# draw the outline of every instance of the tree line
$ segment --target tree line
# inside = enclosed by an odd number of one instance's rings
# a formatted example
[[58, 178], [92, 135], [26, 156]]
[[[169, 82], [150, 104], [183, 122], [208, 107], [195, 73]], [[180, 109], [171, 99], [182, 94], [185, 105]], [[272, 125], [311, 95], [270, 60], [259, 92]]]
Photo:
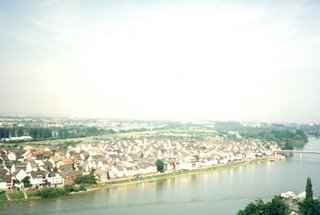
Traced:
[[57, 128], [35, 127], [16, 127], [4, 128], [0, 128], [0, 140], [3, 138], [17, 137], [26, 136], [31, 136], [34, 140], [51, 139], [69, 138], [80, 137], [91, 136], [105, 134], [115, 133], [115, 131], [111, 130], [100, 129], [95, 127], [84, 127], [78, 126], [80, 127], [67, 127]]
[[295, 147], [302, 147], [308, 141], [308, 137], [303, 129], [295, 126], [288, 126], [281, 124], [263, 124], [263, 122], [260, 126], [254, 127], [250, 127], [244, 126], [238, 122], [216, 122], [215, 125], [215, 129], [221, 133], [227, 134], [228, 131], [237, 131], [242, 137], [247, 138], [252, 138], [261, 140], [266, 141], [271, 141], [275, 142], [283, 149], [292, 149]]

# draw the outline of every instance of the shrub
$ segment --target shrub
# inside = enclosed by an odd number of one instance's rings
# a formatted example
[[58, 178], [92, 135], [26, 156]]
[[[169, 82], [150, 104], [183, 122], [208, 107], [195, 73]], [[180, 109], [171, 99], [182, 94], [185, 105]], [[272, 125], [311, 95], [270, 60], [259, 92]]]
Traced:
[[67, 195], [67, 191], [65, 189], [53, 188], [43, 188], [45, 189], [41, 189], [36, 192], [36, 195], [42, 198], [51, 198]]
[[86, 186], [85, 188], [84, 184], [81, 184], [79, 188], [79, 191], [86, 191]]
[[96, 180], [94, 175], [92, 174], [88, 174], [90, 175], [78, 175], [75, 180], [75, 183], [78, 184], [96, 184]]
[[13, 199], [24, 199], [25, 198], [23, 193], [21, 192], [13, 192], [9, 194], [10, 198]]
[[0, 194], [0, 202], [3, 202], [7, 200], [6, 196], [3, 192], [3, 194]]
[[66, 184], [65, 186], [64, 184], [64, 189], [67, 193], [76, 192], [76, 187], [75, 189], [74, 185], [70, 185]]

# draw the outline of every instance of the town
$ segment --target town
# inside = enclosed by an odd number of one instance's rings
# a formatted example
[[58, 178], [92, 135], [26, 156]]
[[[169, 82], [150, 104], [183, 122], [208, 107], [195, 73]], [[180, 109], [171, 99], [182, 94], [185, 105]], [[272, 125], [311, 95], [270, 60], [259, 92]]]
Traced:
[[280, 148], [273, 142], [269, 142], [257, 140], [248, 140], [234, 141], [218, 136], [214, 137], [216, 138], [206, 141], [199, 141], [195, 142], [185, 141], [181, 141], [166, 139], [162, 140], [142, 139], [111, 141], [96, 141], [89, 143], [79, 143], [67, 146], [51, 145], [40, 147], [22, 145], [13, 149], [9, 147], [2, 147], [0, 150], [0, 190], [8, 191], [13, 190], [37, 189], [42, 187], [51, 186], [61, 186], [67, 184], [73, 184], [77, 176], [92, 174], [94, 175], [97, 183], [101, 183], [128, 178], [141, 177], [160, 173], [155, 163], [159, 160], [164, 163], [161, 172], [169, 172], [184, 171], [201, 168], [205, 168], [218, 165], [226, 164], [238, 161], [249, 160], [259, 157], [264, 157], [273, 155]]

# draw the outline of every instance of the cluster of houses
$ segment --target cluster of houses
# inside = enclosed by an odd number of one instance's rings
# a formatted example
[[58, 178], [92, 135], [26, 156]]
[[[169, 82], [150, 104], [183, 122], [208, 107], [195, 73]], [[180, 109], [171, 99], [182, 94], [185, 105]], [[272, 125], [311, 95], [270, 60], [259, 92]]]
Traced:
[[164, 162], [164, 171], [169, 172], [180, 171], [206, 167], [259, 157], [272, 155], [274, 151], [279, 150], [278, 146], [272, 143], [256, 141], [243, 141], [239, 142], [217, 139], [213, 141], [189, 142], [175, 141], [165, 140], [161, 141], [142, 139], [142, 140], [109, 142], [81, 143], [67, 148], [51, 145], [41, 149], [37, 148], [27, 147], [17, 150], [10, 150], [10, 148], [0, 148], [0, 190], [14, 189], [23, 187], [25, 179], [28, 178], [31, 186], [36, 187], [51, 185], [55, 185], [72, 184], [77, 176], [91, 173], [95, 175], [97, 182], [105, 182], [109, 180], [113, 180], [132, 177], [138, 177], [158, 173], [155, 163], [159, 159]]

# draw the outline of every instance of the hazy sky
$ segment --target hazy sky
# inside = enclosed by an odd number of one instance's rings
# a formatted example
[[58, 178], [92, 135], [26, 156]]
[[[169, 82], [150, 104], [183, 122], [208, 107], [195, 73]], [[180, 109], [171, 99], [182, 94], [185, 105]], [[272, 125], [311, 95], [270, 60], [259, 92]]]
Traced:
[[124, 118], [162, 119], [247, 120], [307, 122], [320, 122], [320, 1], [284, 1], [197, 0], [193, 1], [109, 0], [60, 0], [0, 0], [0, 112], [59, 114], [78, 116]]

